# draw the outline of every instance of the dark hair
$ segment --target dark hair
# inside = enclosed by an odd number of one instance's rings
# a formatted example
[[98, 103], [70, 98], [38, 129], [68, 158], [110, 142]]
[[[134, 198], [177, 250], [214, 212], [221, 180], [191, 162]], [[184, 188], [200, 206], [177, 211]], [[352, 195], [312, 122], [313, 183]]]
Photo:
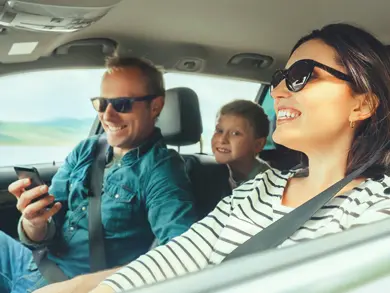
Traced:
[[254, 130], [254, 134], [256, 138], [260, 138], [267, 137], [269, 133], [269, 120], [262, 107], [256, 103], [246, 100], [236, 100], [223, 106], [218, 113], [218, 115], [233, 115], [241, 117], [247, 120], [253, 129]]
[[352, 77], [351, 89], [358, 94], [367, 94], [368, 101], [373, 108], [377, 107], [372, 116], [361, 123], [356, 129], [351, 148], [349, 152], [347, 164], [347, 174], [359, 168], [370, 160], [376, 159], [372, 165], [363, 175], [370, 177], [378, 174], [382, 174], [388, 169], [390, 162], [390, 153], [387, 145], [390, 140], [390, 58], [388, 50], [385, 45], [368, 32], [359, 28], [346, 24], [332, 24], [326, 26], [319, 30], [316, 30], [300, 39], [294, 47], [291, 54], [300, 46], [304, 43], [310, 40], [317, 39], [334, 48], [338, 55], [336, 61], [346, 69], [348, 75]]
[[165, 96], [165, 90], [163, 78], [162, 73], [149, 61], [138, 58], [132, 57], [120, 57], [115, 54], [106, 59], [106, 69], [125, 68], [136, 68], [140, 70], [145, 80], [146, 91], [148, 95], [152, 95]]

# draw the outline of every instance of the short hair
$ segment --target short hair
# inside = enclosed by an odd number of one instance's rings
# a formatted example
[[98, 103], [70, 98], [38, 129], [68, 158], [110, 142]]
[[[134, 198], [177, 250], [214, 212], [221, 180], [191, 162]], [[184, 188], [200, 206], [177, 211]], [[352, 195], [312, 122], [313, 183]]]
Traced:
[[246, 100], [236, 100], [223, 106], [218, 113], [218, 116], [223, 115], [232, 115], [241, 117], [247, 120], [254, 131], [255, 138], [260, 138], [267, 137], [269, 133], [269, 126], [270, 124], [268, 118], [263, 109], [260, 105], [254, 102]]
[[162, 73], [149, 61], [147, 60], [134, 57], [121, 57], [115, 54], [114, 55], [106, 58], [105, 65], [107, 69], [128, 68], [136, 68], [140, 70], [142, 74], [145, 81], [146, 91], [148, 95], [165, 96], [165, 89], [163, 77]]

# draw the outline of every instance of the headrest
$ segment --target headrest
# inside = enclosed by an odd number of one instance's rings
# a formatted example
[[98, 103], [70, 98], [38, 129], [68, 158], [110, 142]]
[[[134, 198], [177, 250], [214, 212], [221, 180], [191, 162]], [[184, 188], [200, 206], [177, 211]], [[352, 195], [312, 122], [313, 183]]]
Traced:
[[181, 87], [167, 90], [165, 98], [165, 104], [157, 122], [156, 126], [160, 128], [166, 144], [176, 146], [184, 146], [199, 143], [203, 130], [199, 105], [198, 96], [192, 89]]

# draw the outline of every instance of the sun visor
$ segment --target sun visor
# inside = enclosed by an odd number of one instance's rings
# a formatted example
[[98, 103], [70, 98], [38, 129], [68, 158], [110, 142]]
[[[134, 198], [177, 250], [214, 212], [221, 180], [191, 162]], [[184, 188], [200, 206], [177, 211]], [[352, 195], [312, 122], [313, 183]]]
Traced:
[[89, 26], [104, 16], [117, 4], [123, 0], [101, 1], [62, 1], [46, 1], [16, 0], [14, 1], [6, 1], [0, 13], [0, 26], [10, 27], [24, 30], [63, 33], [75, 32]]

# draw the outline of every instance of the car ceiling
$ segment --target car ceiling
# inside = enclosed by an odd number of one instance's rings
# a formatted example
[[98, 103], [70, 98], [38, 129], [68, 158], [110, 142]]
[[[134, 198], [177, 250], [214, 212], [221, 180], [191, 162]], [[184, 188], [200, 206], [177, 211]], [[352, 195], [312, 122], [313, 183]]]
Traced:
[[[196, 58], [204, 61], [204, 65], [199, 71], [206, 74], [221, 75], [268, 82], [273, 71], [283, 66], [294, 43], [303, 35], [326, 24], [337, 22], [345, 22], [358, 25], [373, 33], [386, 44], [390, 44], [390, 28], [389, 23], [390, 1], [386, 0], [369, 1], [365, 0], [330, 0], [324, 1], [302, 0], [199, 0], [195, 1], [185, 0], [123, 0], [104, 17], [89, 28], [73, 33], [34, 33], [12, 29], [0, 35], [1, 40], [0, 45], [0, 74], [5, 74], [17, 70], [45, 67], [43, 63], [64, 66], [67, 62], [73, 66], [87, 63], [82, 60], [91, 59], [90, 65], [102, 65], [102, 61], [93, 58], [93, 52], [75, 53], [70, 57], [56, 57], [52, 55], [56, 48], [71, 41], [95, 38], [105, 38], [113, 40], [119, 44], [118, 50], [121, 55], [133, 55], [147, 58], [169, 71], [178, 70], [176, 66], [181, 58]], [[237, 53], [256, 53], [271, 56], [274, 60], [270, 67], [263, 69], [253, 67], [243, 68], [226, 65], [230, 58]], [[8, 52], [14, 42], [35, 42], [40, 43], [31, 55], [8, 56]], [[107, 4], [108, 1], [94, 0], [96, 6]], [[77, 0], [78, 5], [89, 1]]]

